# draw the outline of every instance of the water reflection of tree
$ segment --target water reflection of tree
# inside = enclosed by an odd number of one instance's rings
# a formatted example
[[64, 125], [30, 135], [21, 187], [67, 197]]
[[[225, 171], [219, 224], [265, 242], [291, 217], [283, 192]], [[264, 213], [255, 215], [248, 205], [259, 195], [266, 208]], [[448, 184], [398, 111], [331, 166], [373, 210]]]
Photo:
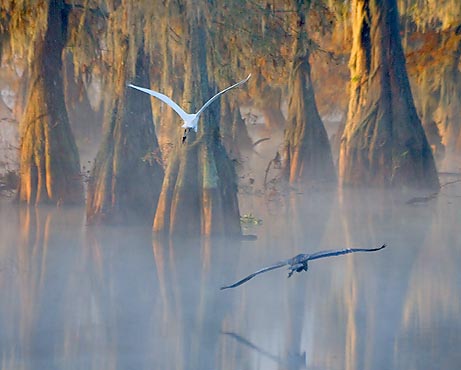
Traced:
[[153, 249], [161, 299], [161, 307], [157, 313], [161, 332], [166, 334], [163, 341], [156, 349], [161, 356], [163, 368], [188, 369], [216, 369], [223, 363], [220, 351], [220, 333], [224, 325], [225, 317], [231, 306], [229, 299], [219, 291], [219, 285], [229, 274], [232, 264], [226, 263], [235, 259], [235, 254], [238, 250], [238, 245], [232, 245], [222, 240], [214, 240], [210, 239], [190, 241], [154, 238]]
[[[461, 336], [461, 326], [459, 322], [459, 314], [461, 310], [461, 278], [458, 262], [461, 256], [461, 243], [453, 228], [457, 227], [453, 220], [459, 220], [461, 215], [458, 207], [440, 207], [435, 214], [426, 240], [418, 251], [414, 264], [409, 272], [410, 276], [407, 293], [403, 305], [401, 321], [396, 348], [394, 368], [409, 369], [431, 369], [435, 367], [443, 369], [456, 368], [461, 361], [458, 346]], [[439, 207], [443, 203], [439, 200]]]
[[44, 207], [38, 208], [25, 207], [19, 209], [19, 223], [21, 227], [20, 232], [12, 260], [16, 261], [15, 268], [6, 280], [10, 288], [5, 294], [3, 298], [14, 312], [8, 314], [10, 325], [1, 328], [6, 328], [6, 335], [4, 331], [1, 335], [9, 337], [8, 345], [3, 348], [2, 357], [7, 364], [11, 363], [21, 364], [20, 367], [12, 366], [8, 368], [34, 369], [45, 363], [49, 364], [60, 355], [62, 340], [62, 334], [61, 297], [66, 279], [66, 271], [61, 265], [62, 253], [66, 253], [75, 246], [75, 231], [66, 231], [76, 213], [66, 213], [61, 209]]
[[[292, 216], [288, 218], [290, 221], [289, 228], [295, 249], [300, 250], [300, 252], [293, 251], [293, 255], [300, 253], [312, 253], [321, 249], [325, 238], [326, 225], [328, 224], [332, 205], [335, 198], [335, 191], [327, 191], [310, 193], [309, 197], [301, 197], [293, 193], [290, 200], [290, 212]], [[313, 368], [316, 362], [308, 356], [304, 365], [301, 360], [306, 356], [307, 348], [303, 348], [303, 329], [307, 328], [306, 337], [313, 331], [313, 327], [307, 326], [306, 322], [313, 314], [311, 308], [310, 295], [309, 276], [307, 275], [300, 276], [295, 284], [289, 284], [286, 297], [287, 307], [287, 322], [285, 326], [285, 357], [289, 360], [286, 365], [280, 368], [289, 370], [300, 369], [308, 365], [308, 368]], [[310, 314], [308, 317], [306, 313]]]
[[[152, 353], [153, 349], [157, 346], [158, 334], [158, 323], [155, 319], [156, 299], [156, 286], [154, 266], [151, 247], [151, 236], [150, 229], [134, 227], [124, 228], [110, 228], [94, 229], [88, 234], [88, 248], [85, 265], [89, 278], [87, 282], [90, 286], [83, 291], [91, 295], [82, 301], [91, 301], [92, 307], [87, 309], [85, 320], [93, 336], [82, 340], [84, 348], [93, 353], [94, 368], [97, 369], [98, 361], [103, 363], [103, 368], [109, 368], [112, 363], [113, 368], [122, 370], [132, 367], [138, 369], [158, 368], [159, 359], [155, 358]], [[101, 346], [103, 357], [93, 350], [94, 346]], [[79, 280], [75, 279], [74, 284], [79, 284]], [[80, 276], [76, 272], [75, 277]]]
[[[413, 262], [415, 250], [424, 242], [432, 215], [431, 210], [426, 208], [416, 215], [412, 207], [404, 206], [402, 201], [396, 196], [368, 191], [344, 193], [342, 198], [338, 216], [333, 225], [335, 229], [343, 229], [344, 235], [337, 240], [345, 246], [373, 246], [388, 242], [389, 247], [378, 255], [364, 257], [354, 256], [345, 257], [331, 278], [337, 292], [323, 303], [326, 309], [322, 314], [323, 318], [337, 317], [333, 346], [337, 355], [334, 368], [354, 369], [358, 368], [365, 369], [392, 368], [392, 362], [395, 342], [407, 290], [406, 287]], [[319, 338], [319, 346], [330, 337], [332, 333], [325, 333], [325, 338]]]
[[[317, 362], [307, 355], [307, 363], [303, 361], [304, 355], [314, 344], [316, 338], [312, 339], [312, 328], [307, 324], [312, 317], [311, 271], [295, 275], [288, 280], [285, 271], [281, 270], [265, 274], [228, 293], [239, 304], [235, 304], [224, 331], [237, 333], [280, 360], [278, 365], [281, 369], [310, 368], [317, 367]], [[284, 198], [286, 204], [275, 214], [264, 213], [264, 200], [260, 199], [261, 205], [254, 204], [264, 219], [264, 223], [258, 230], [259, 241], [246, 247], [241, 253], [237, 268], [238, 276], [274, 262], [278, 259], [288, 258], [299, 253], [315, 252], [322, 249], [325, 229], [330, 217], [331, 207], [335, 198], [335, 192], [314, 192], [308, 196], [297, 194]], [[255, 361], [255, 365], [269, 361], [268, 366], [273, 364], [266, 356], [248, 351], [246, 347], [240, 345], [235, 351], [248, 356], [237, 362], [236, 367], [251, 366]], [[237, 346], [236, 340], [224, 337], [225, 346]], [[274, 342], [281, 343], [281, 347], [274, 348]]]
[[5, 310], [8, 323], [2, 327], [1, 364], [9, 369], [28, 369], [45, 368], [126, 369], [132, 367], [139, 369], [157, 368], [157, 361], [151, 354], [158, 338], [156, 330], [158, 323], [154, 321], [156, 308], [154, 263], [152, 257], [150, 227], [143, 231], [138, 228], [118, 228], [90, 229], [83, 244], [83, 215], [80, 209], [20, 208], [21, 232], [10, 256], [17, 266], [7, 277], [8, 289], [3, 290], [1, 321]]

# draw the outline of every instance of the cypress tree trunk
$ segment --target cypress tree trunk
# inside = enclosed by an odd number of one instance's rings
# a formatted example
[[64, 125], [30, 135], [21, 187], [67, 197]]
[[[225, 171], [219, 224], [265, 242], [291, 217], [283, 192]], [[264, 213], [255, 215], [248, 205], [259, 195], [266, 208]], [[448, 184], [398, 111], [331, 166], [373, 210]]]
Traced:
[[[191, 132], [184, 143], [180, 143], [178, 138], [177, 144], [171, 155], [165, 177], [153, 226], [154, 231], [160, 233], [166, 233], [172, 236], [183, 236], [196, 237], [202, 235], [228, 235], [233, 236], [241, 234], [239, 210], [238, 206], [236, 176], [232, 162], [228, 157], [220, 139], [218, 120], [219, 104], [215, 103], [202, 114], [198, 135]], [[183, 106], [186, 111], [195, 112], [212, 94], [209, 85], [207, 67], [206, 34], [202, 19], [198, 15], [189, 17], [189, 53], [186, 59]]]
[[439, 115], [442, 137], [442, 142], [447, 150], [452, 152], [457, 150], [457, 142], [461, 136], [461, 120], [460, 116], [461, 108], [461, 74], [459, 71], [459, 65], [461, 58], [461, 35], [451, 36], [445, 43], [453, 43], [454, 47], [449, 54], [447, 63], [443, 67], [440, 91]]
[[264, 118], [265, 127], [270, 134], [281, 132], [285, 126], [285, 118], [282, 113], [281, 107], [282, 99], [282, 94], [280, 88], [272, 88], [268, 80], [267, 82], [259, 69], [252, 80], [249, 84], [251, 90], [251, 94], [254, 98], [254, 104], [261, 112]]
[[438, 126], [434, 120], [434, 113], [437, 103], [431, 88], [432, 83], [431, 78], [432, 72], [428, 70], [424, 70], [418, 77], [415, 98], [415, 103], [419, 102], [419, 108], [417, 105], [417, 108], [420, 113], [421, 122], [429, 144], [433, 152], [433, 155], [437, 158], [442, 158], [445, 150], [439, 130]]
[[67, 14], [62, 0], [51, 0], [48, 7], [46, 32], [43, 38], [38, 38], [36, 45], [36, 56], [32, 63], [30, 71], [30, 86], [26, 106], [20, 128], [21, 132], [20, 163], [20, 181], [18, 195], [18, 199], [29, 204], [51, 203], [56, 204], [79, 203], [83, 201], [83, 189], [80, 172], [79, 154], [69, 124], [64, 98], [62, 71], [62, 52], [66, 40]]
[[317, 109], [310, 72], [309, 55], [307, 48], [307, 37], [305, 29], [305, 18], [302, 1], [297, 1], [297, 24], [299, 35], [295, 42], [295, 55], [292, 67], [290, 85], [290, 91], [291, 95], [289, 103], [287, 125], [285, 133], [283, 164], [283, 175], [292, 184], [303, 184], [315, 182], [336, 182], [336, 176], [328, 136]]
[[264, 118], [265, 126], [269, 131], [269, 132], [274, 133], [278, 131], [282, 131], [284, 127], [285, 123], [285, 118], [282, 113], [281, 106], [281, 92], [277, 90], [269, 95], [265, 95], [260, 109]]
[[249, 151], [253, 146], [252, 140], [249, 136], [248, 131], [239, 109], [237, 102], [231, 103], [230, 99], [225, 95], [221, 97], [222, 104], [221, 105], [221, 113], [220, 130], [223, 144], [228, 154], [231, 159], [241, 159], [241, 155], [242, 151]]
[[114, 72], [110, 89], [112, 95], [109, 99], [110, 103], [105, 115], [103, 139], [101, 146], [98, 152], [88, 185], [87, 206], [87, 219], [89, 223], [111, 223], [132, 222], [151, 223], [154, 215], [163, 177], [163, 170], [158, 159], [160, 154], [153, 124], [150, 97], [126, 86], [130, 82], [139, 85], [146, 86], [150, 85], [148, 72], [149, 58], [144, 54], [143, 47], [138, 48], [134, 79], [130, 74], [127, 63], [130, 44], [126, 39], [120, 44], [117, 60], [114, 65], [119, 66]]
[[[177, 96], [173, 96], [174, 90], [172, 86], [177, 82], [175, 77], [178, 72], [175, 69], [173, 63], [173, 57], [171, 49], [170, 31], [171, 13], [172, 6], [168, 1], [165, 5], [167, 10], [162, 25], [162, 32], [160, 40], [160, 44], [162, 57], [160, 84], [162, 93], [170, 97], [174, 101], [178, 101]], [[158, 100], [154, 98], [152, 108], [154, 113], [157, 137], [164, 161], [167, 164], [172, 144], [175, 141], [176, 133], [175, 127], [177, 127], [178, 116], [176, 112], [165, 104], [159, 104]]]
[[411, 187], [437, 189], [439, 185], [433, 156], [415, 108], [406, 70], [404, 57], [399, 33], [397, 5], [395, 0], [353, 0], [353, 44], [350, 61], [351, 79], [351, 91], [347, 122], [340, 149], [339, 166], [340, 180], [342, 184], [351, 186], [368, 185], [380, 187]]
[[74, 70], [73, 57], [71, 53], [65, 54], [63, 70], [64, 72], [64, 89], [66, 105], [70, 124], [78, 147], [81, 159], [83, 162], [84, 153], [89, 151], [98, 144], [101, 137], [101, 128], [103, 120], [103, 109], [94, 110], [91, 104], [83, 81], [81, 77], [74, 75]]

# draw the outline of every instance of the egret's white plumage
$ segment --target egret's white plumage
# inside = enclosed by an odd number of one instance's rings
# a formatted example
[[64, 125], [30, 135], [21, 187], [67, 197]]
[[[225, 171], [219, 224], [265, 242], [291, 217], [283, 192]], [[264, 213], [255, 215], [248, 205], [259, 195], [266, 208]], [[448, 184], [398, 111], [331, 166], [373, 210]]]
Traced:
[[151, 95], [159, 99], [168, 105], [175, 110], [185, 123], [181, 127], [188, 129], [192, 129], [197, 133], [197, 127], [200, 115], [205, 109], [221, 95], [225, 93], [231, 89], [236, 87], [248, 81], [251, 76], [251, 73], [247, 78], [219, 92], [206, 102], [200, 109], [197, 113], [193, 114], [187, 113], [177, 104], [167, 96], [158, 92], [145, 88], [140, 87], [130, 84], [128, 86]]

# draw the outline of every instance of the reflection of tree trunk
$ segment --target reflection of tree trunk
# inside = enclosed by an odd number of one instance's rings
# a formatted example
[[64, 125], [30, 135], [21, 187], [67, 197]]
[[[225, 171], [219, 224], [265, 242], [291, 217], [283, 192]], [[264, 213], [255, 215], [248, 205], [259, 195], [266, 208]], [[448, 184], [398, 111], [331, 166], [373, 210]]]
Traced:
[[[395, 344], [408, 290], [408, 283], [415, 260], [415, 253], [425, 242], [433, 214], [429, 209], [423, 210], [418, 217], [419, 222], [409, 222], [414, 217], [402, 211], [399, 200], [389, 194], [349, 190], [341, 206], [341, 217], [347, 246], [364, 246], [374, 242], [376, 246], [382, 243], [379, 239], [386, 234], [385, 230], [398, 230], [400, 225], [406, 225], [406, 228], [395, 235], [396, 240], [400, 242], [401, 250], [391, 254], [387, 248], [381, 251], [379, 256], [364, 256], [366, 262], [359, 262], [358, 256], [349, 258], [345, 283], [342, 290], [344, 295], [344, 308], [349, 313], [350, 325], [345, 334], [347, 348], [354, 344], [354, 355], [355, 366], [350, 368], [389, 369], [395, 368], [393, 363]], [[364, 282], [368, 276], [375, 276], [371, 281]], [[397, 270], [388, 266], [400, 266]], [[347, 343], [350, 337], [355, 343]], [[385, 320], [384, 317], [392, 317], [392, 320]]]
[[[237, 235], [241, 234], [237, 194], [236, 177], [232, 161], [228, 157], [221, 143], [218, 124], [217, 109], [220, 106], [215, 104], [203, 112], [202, 119], [207, 129], [200, 125], [198, 137], [192, 132], [188, 134], [187, 140], [183, 143], [178, 143], [171, 155], [165, 177], [154, 222], [154, 231], [177, 235], [190, 236], [222, 234], [229, 235]], [[187, 111], [194, 111], [210, 94], [207, 69], [206, 32], [200, 20], [194, 19], [190, 25], [190, 53], [186, 60], [186, 76], [184, 86], [184, 106]]]
[[[442, 212], [434, 212], [431, 227], [425, 227], [428, 231], [428, 237], [417, 250], [414, 257], [414, 264], [409, 271], [409, 282], [403, 305], [400, 332], [394, 348], [398, 348], [394, 356], [395, 362], [401, 368], [425, 369], [430, 364], [437, 363], [437, 367], [444, 369], [455, 368], [454, 364], [459, 363], [459, 352], [453, 350], [452, 344], [458, 341], [461, 328], [459, 313], [461, 298], [459, 263], [460, 253], [457, 240], [457, 222], [461, 215], [458, 207], [444, 207]], [[431, 348], [423, 356], [413, 348]]]
[[20, 173], [19, 200], [29, 203], [80, 203], [83, 199], [83, 189], [80, 177], [80, 168], [78, 151], [70, 128], [64, 100], [61, 56], [65, 41], [65, 29], [67, 25], [67, 15], [64, 10], [64, 2], [60, 0], [51, 0], [48, 9], [48, 22], [46, 31], [42, 42], [38, 41], [36, 56], [31, 67], [30, 78], [31, 84], [29, 89], [27, 103], [21, 125]]
[[161, 344], [164, 348], [157, 349], [158, 353], [173, 352], [173, 356], [163, 356], [166, 363], [163, 368], [194, 369], [218, 369], [216, 355], [219, 348], [219, 339], [225, 315], [230, 309], [231, 305], [228, 299], [220, 294], [217, 285], [232, 267], [224, 261], [233, 260], [236, 250], [235, 246], [212, 242], [213, 239], [204, 239], [200, 246], [195, 242], [186, 245], [183, 241], [175, 243], [174, 239], [154, 238], [153, 247], [162, 305], [160, 329], [170, 333]]
[[289, 102], [287, 126], [285, 132], [285, 143], [283, 159], [284, 173], [285, 178], [292, 184], [304, 184], [308, 182], [334, 182], [336, 178], [334, 165], [332, 159], [330, 146], [327, 133], [319, 115], [316, 104], [310, 73], [309, 52], [307, 48], [307, 36], [304, 30], [305, 24], [305, 14], [300, 8], [297, 15], [297, 22], [300, 32], [295, 44], [295, 55], [291, 73], [290, 88], [291, 97]]
[[49, 295], [50, 291], [54, 293], [60, 290], [63, 279], [59, 278], [52, 282], [54, 288], [50, 290], [50, 267], [51, 263], [49, 250], [52, 246], [53, 230], [53, 224], [58, 220], [56, 212], [61, 215], [62, 210], [57, 210], [56, 208], [42, 207], [33, 208], [29, 207], [19, 209], [19, 223], [21, 227], [17, 252], [18, 267], [21, 272], [14, 296], [20, 301], [15, 303], [19, 309], [14, 317], [17, 317], [16, 329], [19, 333], [18, 348], [13, 351], [25, 354], [31, 353], [40, 345], [45, 348], [57, 345], [58, 340], [55, 336], [44, 342], [39, 330], [46, 326], [47, 319], [51, 317], [56, 318], [58, 314], [58, 305], [52, 305], [46, 310], [46, 303], [51, 301]]
[[351, 79], [351, 94], [346, 126], [341, 145], [339, 163], [340, 178], [343, 185], [371, 185], [381, 187], [400, 187], [409, 186], [423, 188], [438, 188], [439, 185], [433, 157], [428, 143], [415, 109], [405, 66], [405, 62], [399, 32], [396, 0], [353, 0], [353, 44], [350, 61]]
[[[151, 107], [148, 95], [127, 88], [127, 82], [131, 80], [128, 67], [122, 62], [127, 59], [130, 46], [127, 41], [123, 41], [118, 56], [119, 62], [115, 64], [120, 67], [114, 72], [111, 104], [106, 111], [104, 127], [104, 136], [101, 146], [97, 155], [88, 186], [87, 216], [89, 223], [106, 222], [117, 222], [138, 221], [151, 222], [154, 214], [163, 175], [163, 170], [159, 162], [159, 152], [153, 124]], [[141, 46], [138, 50], [135, 71], [134, 83], [149, 86], [149, 76], [148, 72], [149, 58], [145, 55]]]

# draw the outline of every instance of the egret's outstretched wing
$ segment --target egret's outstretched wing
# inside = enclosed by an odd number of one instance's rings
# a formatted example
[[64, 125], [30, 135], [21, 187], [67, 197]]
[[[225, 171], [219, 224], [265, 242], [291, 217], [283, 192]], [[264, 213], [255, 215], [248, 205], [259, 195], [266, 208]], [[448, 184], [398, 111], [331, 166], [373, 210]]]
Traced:
[[359, 248], [348, 248], [340, 250], [330, 250], [318, 252], [310, 255], [309, 256], [308, 260], [313, 260], [327, 257], [336, 256], [357, 252], [369, 252], [378, 251], [386, 247], [386, 243], [380, 247], [371, 249]]
[[185, 122], [191, 114], [186, 113], [184, 110], [168, 97], [165, 95], [155, 91], [145, 88], [139, 87], [135, 85], [131, 84], [127, 85], [133, 88], [151, 95], [159, 99], [168, 105], [176, 111]]
[[221, 95], [233, 88], [234, 88], [248, 81], [251, 76], [251, 74], [249, 74], [247, 78], [219, 92], [204, 104], [196, 114], [199, 115], [214, 101]]
[[256, 276], [262, 273], [275, 269], [282, 267], [288, 264], [291, 259], [287, 260], [280, 261], [275, 264], [261, 269], [253, 273], [242, 279], [231, 285], [221, 287], [220, 289], [222, 290], [232, 288], [234, 288], [241, 285]]

